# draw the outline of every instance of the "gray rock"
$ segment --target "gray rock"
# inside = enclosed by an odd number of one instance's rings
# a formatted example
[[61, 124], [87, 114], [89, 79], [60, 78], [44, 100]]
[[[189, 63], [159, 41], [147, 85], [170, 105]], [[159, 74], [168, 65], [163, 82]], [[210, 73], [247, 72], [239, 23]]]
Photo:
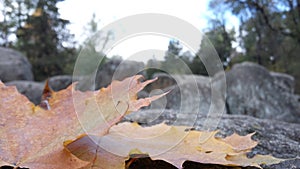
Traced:
[[[162, 82], [160, 82], [151, 87], [151, 89], [155, 88], [164, 87], [164, 84], [176, 83], [176, 85], [170, 86], [163, 89], [165, 91], [171, 91], [166, 97], [167, 102], [165, 107], [162, 108], [175, 110], [180, 113], [194, 112], [194, 113], [198, 112], [203, 115], [213, 114], [218, 113], [223, 113], [225, 110], [225, 94], [226, 90], [225, 86], [225, 81], [223, 81], [223, 88], [221, 88], [223, 92], [219, 92], [215, 89], [219, 90], [222, 85], [221, 84], [220, 76], [219, 75], [212, 78], [204, 76], [192, 75], [165, 75], [164, 73]], [[212, 87], [210, 86], [214, 86], [214, 92], [221, 95], [214, 95], [217, 97], [212, 98]], [[221, 106], [216, 110], [217, 106]], [[216, 101], [212, 102], [212, 100], [213, 99]], [[159, 77], [160, 79], [161, 73]], [[172, 82], [165, 82], [170, 81]]]
[[106, 87], [110, 84], [112, 80], [123, 80], [124, 78], [132, 76], [137, 74], [141, 74], [144, 68], [144, 63], [142, 62], [130, 61], [114, 60], [110, 60], [110, 61], [104, 64], [99, 70], [96, 75], [95, 84], [96, 89], [103, 88], [101, 87]]
[[[12, 86], [16, 86], [19, 92], [24, 95], [32, 102], [35, 104], [39, 104], [40, 103], [42, 94], [44, 89], [45, 83], [45, 81], [41, 82], [28, 81], [22, 80], [18, 80], [20, 81], [13, 81], [5, 83], [7, 85]], [[52, 90], [57, 91], [67, 88], [72, 82], [73, 81], [78, 81], [82, 82], [82, 78], [84, 77], [74, 77], [67, 75], [62, 75], [60, 76], [56, 76], [49, 78], [49, 85]]]
[[49, 79], [49, 85], [54, 91], [58, 91], [66, 88], [74, 82], [78, 82], [78, 84], [76, 85], [82, 86], [85, 81], [86, 83], [86, 80], [84, 76], [79, 76], [63, 75], [57, 75], [59, 76], [54, 76], [50, 78]]
[[177, 84], [175, 79], [171, 75], [164, 73], [157, 73], [153, 74], [152, 79], [157, 78], [159, 78], [156, 81], [148, 85], [149, 86], [145, 89], [149, 92], [153, 91], [151, 90], [160, 89], [164, 89], [166, 88]]
[[0, 80], [4, 82], [6, 82], [16, 80], [33, 80], [33, 74], [31, 70], [31, 65], [25, 56], [21, 54], [21, 53], [11, 49], [7, 48], [0, 47]]
[[295, 85], [295, 78], [292, 76], [287, 74], [275, 72], [270, 72], [270, 75], [273, 77], [274, 81], [274, 82], [282, 92], [283, 91], [291, 93], [294, 93], [295, 87], [294, 89]]
[[273, 119], [299, 123], [300, 121], [300, 107], [299, 96], [293, 94], [293, 79], [291, 76], [282, 74], [275, 73], [271, 73], [263, 67], [253, 63], [247, 62], [243, 62], [245, 63], [235, 65], [230, 71], [226, 73], [227, 87], [228, 87], [227, 94], [227, 112], [231, 114], [241, 114], [248, 115], [256, 117], [261, 118]]
[[260, 142], [249, 155], [250, 157], [256, 154], [270, 154], [277, 158], [291, 159], [277, 164], [266, 166], [263, 167], [266, 169], [300, 169], [300, 156], [299, 158], [300, 150], [300, 124], [296, 124], [256, 118], [244, 115], [226, 115], [214, 117], [209, 117], [198, 114], [196, 119], [194, 118], [193, 113], [183, 114], [177, 114], [177, 112], [166, 110], [150, 110], [142, 111], [144, 110], [125, 116], [124, 121], [135, 121], [145, 126], [157, 124], [164, 121], [168, 124], [173, 125], [181, 125], [188, 126], [197, 130], [202, 130], [207, 128], [204, 122], [214, 123], [210, 126], [214, 126], [211, 130], [219, 129], [220, 131], [218, 135], [222, 137], [228, 136], [235, 132], [240, 135], [244, 135], [255, 132], [255, 135], [251, 138]]
[[13, 81], [5, 83], [8, 86], [16, 86], [17, 90], [22, 94], [26, 96], [29, 100], [35, 104], [39, 104], [41, 99], [41, 97], [44, 87], [44, 83], [39, 82], [27, 81], [23, 81], [19, 80], [21, 81]]
[[176, 119], [177, 114], [176, 112], [172, 110], [156, 109], [147, 109], [145, 110], [141, 110], [137, 112], [129, 113], [131, 114], [126, 115], [122, 121], [126, 121], [137, 122], [143, 125], [151, 125], [160, 123], [165, 122], [166, 124], [170, 124], [174, 122]]
[[58, 91], [66, 88], [71, 84], [72, 84], [72, 76], [68, 75], [58, 75], [60, 76], [56, 76], [49, 78], [49, 85], [54, 91]]
[[177, 80], [176, 81], [177, 85], [172, 86], [164, 89], [166, 91], [171, 90], [171, 92], [166, 96], [167, 98], [167, 104], [166, 108], [169, 109], [178, 110], [182, 113], [191, 112], [198, 112], [198, 111], [202, 114], [207, 114], [209, 111], [209, 109], [211, 101], [211, 96], [210, 79], [209, 77], [192, 75], [173, 75], [173, 78]]
[[[218, 74], [211, 78], [209, 77], [193, 75], [164, 75], [159, 74], [158, 77], [162, 77], [163, 79], [152, 86], [147, 90], [163, 87], [176, 83], [175, 85], [164, 88], [164, 91], [172, 90], [167, 96], [167, 104], [165, 108], [170, 109], [177, 110], [180, 112], [199, 112], [204, 115], [208, 113], [212, 108], [211, 103], [224, 103], [223, 96], [224, 93], [218, 97], [213, 97], [218, 99], [213, 101], [212, 100], [212, 85], [218, 89], [222, 89], [227, 86], [226, 95], [226, 108], [225, 112], [229, 114], [237, 114], [248, 115], [260, 118], [280, 120], [288, 122], [300, 123], [300, 96], [294, 94], [294, 78], [289, 75], [281, 73], [270, 72], [263, 67], [253, 63], [245, 62], [244, 63], [235, 65], [231, 70], [226, 73], [226, 85], [222, 85]], [[210, 111], [216, 113], [222, 113], [223, 108], [219, 107], [219, 111]]]

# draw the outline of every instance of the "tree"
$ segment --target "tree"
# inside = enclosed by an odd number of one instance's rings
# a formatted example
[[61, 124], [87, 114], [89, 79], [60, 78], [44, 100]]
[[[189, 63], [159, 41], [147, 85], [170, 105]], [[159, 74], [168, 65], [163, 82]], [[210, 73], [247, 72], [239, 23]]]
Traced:
[[257, 1], [249, 0], [213, 0], [210, 4], [211, 10], [216, 10], [220, 6], [226, 9], [225, 7], [235, 15], [240, 18], [241, 25], [240, 27], [241, 43], [242, 47], [246, 50], [246, 55], [251, 56], [255, 62], [268, 67], [270, 64], [274, 64], [274, 60], [272, 60], [274, 57], [278, 59], [278, 56], [274, 55], [278, 55], [278, 51], [286, 40], [289, 39], [294, 41], [294, 43], [300, 44], [300, 1], [290, 0], [255, 0]]
[[[284, 35], [294, 38], [300, 43], [300, 29], [299, 25], [300, 21], [299, 19], [300, 15], [300, 1], [298, 0], [240, 0], [212, 0], [210, 4], [211, 9], [217, 6], [226, 6], [233, 14], [238, 16], [242, 22], [254, 16], [254, 14], [258, 14], [261, 19], [263, 24], [269, 28], [270, 30], [279, 32]], [[277, 20], [276, 17], [282, 18], [281, 22]]]
[[98, 24], [100, 21], [96, 19], [96, 15], [94, 13], [90, 21], [88, 22], [84, 32], [85, 39], [83, 43], [80, 48], [80, 55], [79, 62], [76, 63], [81, 67], [80, 72], [76, 72], [82, 75], [86, 75], [94, 73], [97, 69], [96, 68], [100, 67], [105, 63], [106, 63], [108, 59], [105, 54], [103, 50], [104, 50], [107, 44], [112, 37], [112, 32], [104, 32], [100, 30]]
[[[240, 44], [244, 51], [241, 57], [248, 59], [264, 66], [272, 70], [291, 74], [296, 77], [296, 91], [300, 92], [300, 69], [299, 71], [300, 61], [298, 55], [300, 47], [300, 0], [212, 0], [209, 7], [213, 10], [218, 10], [221, 8], [230, 12], [240, 19]], [[246, 60], [244, 59], [235, 59], [238, 60]]]
[[34, 6], [35, 0], [1, 0], [0, 2], [1, 12], [3, 16], [3, 20], [1, 21], [0, 22], [0, 33], [1, 31], [0, 38], [0, 45], [6, 47], [11, 47], [15, 44], [13, 42], [16, 37], [15, 34], [16, 36], [17, 29], [24, 25], [26, 19], [29, 15], [30, 12], [32, 12]]
[[165, 59], [162, 63], [162, 70], [168, 73], [173, 74], [185, 74], [189, 72], [187, 69], [188, 67], [185, 63], [180, 57], [181, 52], [183, 47], [182, 46], [178, 40], [173, 39], [169, 41], [169, 44], [168, 49], [166, 52]]
[[[33, 72], [36, 80], [43, 80], [51, 76], [59, 74], [72, 73], [66, 70], [66, 65], [74, 59], [75, 52], [74, 41], [72, 40], [73, 34], [72, 36], [66, 28], [70, 21], [59, 18], [58, 8], [56, 6], [57, 3], [64, 0], [2, 0], [3, 10], [1, 12], [5, 14], [4, 19], [1, 23], [1, 32], [3, 33], [1, 37], [2, 42], [2, 46], [9, 46], [21, 51], [27, 56], [33, 67]], [[14, 36], [13, 40], [9, 39]]]
[[205, 34], [212, 44], [216, 50], [225, 68], [227, 67], [230, 61], [232, 53], [236, 50], [232, 48], [232, 42], [235, 41], [235, 33], [234, 28], [230, 29], [227, 29], [226, 26], [226, 21], [224, 20], [216, 19], [212, 19], [210, 20], [211, 26], [207, 32]]

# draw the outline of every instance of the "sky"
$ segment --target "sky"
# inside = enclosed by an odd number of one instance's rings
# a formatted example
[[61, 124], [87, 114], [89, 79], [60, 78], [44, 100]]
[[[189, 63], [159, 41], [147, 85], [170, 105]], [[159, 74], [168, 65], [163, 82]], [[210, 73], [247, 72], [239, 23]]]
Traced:
[[149, 1], [133, 0], [128, 0], [124, 1], [120, 0], [111, 0], [107, 1], [99, 0], [66, 0], [58, 4], [60, 12], [62, 18], [70, 20], [72, 24], [70, 27], [72, 32], [76, 33], [78, 39], [83, 28], [91, 19], [94, 12], [99, 20], [100, 19], [99, 25], [104, 26], [121, 18], [137, 14], [148, 13], [159, 13], [172, 15], [189, 22], [190, 23], [199, 28], [204, 28], [207, 23], [206, 19], [209, 15], [207, 9], [208, 4], [208, 0], [190, 0], [186, 1], [174, 0], [153, 0]]
[[[75, 35], [75, 39], [79, 45], [87, 38], [84, 32], [85, 28], [91, 19], [94, 13], [100, 29], [112, 23], [116, 22], [120, 19], [126, 17], [138, 14], [150, 13], [163, 14], [174, 16], [187, 22], [201, 31], [207, 27], [209, 18], [213, 17], [212, 12], [208, 10], [209, 0], [189, 0], [185, 1], [181, 0], [104, 0], [66, 0], [57, 4], [61, 18], [69, 20], [71, 24], [67, 26], [71, 33]], [[108, 56], [119, 55], [126, 58], [139, 52], [145, 50], [150, 49], [167, 50], [169, 41], [171, 39], [161, 36], [146, 35], [142, 36], [133, 36], [123, 41], [116, 46], [108, 53], [106, 53]], [[237, 19], [231, 15], [226, 16], [230, 21], [227, 26], [230, 28], [234, 26], [237, 29], [239, 23]], [[184, 49], [186, 49], [184, 45]]]
[[[200, 30], [202, 30], [207, 27], [207, 21], [212, 14], [208, 10], [208, 6], [209, 0], [189, 0], [185, 1], [179, 0], [153, 0], [149, 1], [143, 0], [103, 0], [66, 0], [59, 3], [58, 6], [61, 17], [70, 21], [71, 23], [68, 28], [70, 29], [71, 33], [75, 35], [75, 39], [80, 43], [86, 38], [84, 35], [84, 28], [91, 19], [94, 12], [98, 21], [98, 25], [102, 28], [111, 23], [115, 22], [119, 19], [136, 14], [151, 13], [168, 14], [184, 20]], [[125, 58], [137, 52], [151, 48], [162, 50], [167, 50], [169, 38], [150, 35], [145, 35], [147, 36], [132, 37], [120, 43], [112, 50], [111, 50], [109, 55], [119, 55], [125, 57]], [[128, 48], [128, 46], [134, 46], [134, 48]]]

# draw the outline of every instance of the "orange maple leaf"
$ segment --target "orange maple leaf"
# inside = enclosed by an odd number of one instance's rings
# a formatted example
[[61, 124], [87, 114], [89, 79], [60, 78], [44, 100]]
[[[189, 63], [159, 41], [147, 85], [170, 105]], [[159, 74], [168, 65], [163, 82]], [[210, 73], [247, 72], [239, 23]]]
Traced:
[[90, 165], [90, 163], [79, 159], [64, 149], [63, 142], [66, 140], [73, 139], [85, 132], [102, 135], [106, 133], [112, 125], [119, 121], [122, 116], [131, 111], [150, 104], [150, 102], [162, 96], [155, 96], [141, 100], [136, 100], [136, 94], [148, 84], [156, 79], [142, 82], [138, 81], [143, 77], [138, 75], [119, 81], [114, 81], [109, 87], [96, 91], [91, 91], [83, 92], [75, 90], [75, 84], [73, 84], [66, 89], [58, 92], [47, 91], [47, 96], [43, 100], [48, 106], [46, 111], [44, 106], [36, 106], [32, 103], [24, 96], [17, 92], [16, 87], [6, 86], [0, 81], [0, 132], [1, 136], [0, 147], [0, 166], [8, 165], [15, 167], [28, 167], [31, 169], [39, 168], [52, 169], [62, 168], [69, 169], [85, 167]]
[[[224, 139], [215, 137], [215, 135], [218, 131], [209, 132], [191, 131], [187, 131], [185, 126], [169, 126], [165, 124], [160, 124], [149, 127], [142, 127], [135, 123], [124, 122], [110, 128], [109, 133], [103, 136], [85, 135], [71, 142], [69, 142], [65, 145], [67, 149], [80, 159], [91, 162], [91, 166], [101, 169], [110, 169], [125, 168], [125, 161], [129, 160], [132, 154], [136, 155], [140, 154], [142, 158], [147, 154], [154, 160], [162, 160], [169, 163], [178, 168], [182, 168], [184, 162], [190, 161], [207, 164], [216, 164], [228, 166], [252, 166], [260, 168], [260, 164], [274, 164], [283, 161], [282, 159], [278, 159], [267, 155], [257, 155], [253, 158], [247, 158], [246, 153], [258, 144], [256, 141], [251, 140], [251, 134], [246, 136], [239, 136], [235, 134]], [[205, 135], [209, 137], [203, 142], [199, 142], [200, 135]]]

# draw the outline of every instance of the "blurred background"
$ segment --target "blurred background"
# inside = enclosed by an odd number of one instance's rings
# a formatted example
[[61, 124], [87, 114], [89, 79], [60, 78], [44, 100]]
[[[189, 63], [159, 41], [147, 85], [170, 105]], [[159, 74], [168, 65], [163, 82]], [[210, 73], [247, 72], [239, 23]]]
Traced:
[[[94, 47], [89, 38], [99, 31], [107, 24], [123, 17], [146, 12], [156, 12], [174, 15], [191, 23], [205, 33], [217, 51], [226, 69], [230, 69], [234, 64], [246, 61], [254, 62], [273, 71], [287, 73], [295, 77], [296, 81], [295, 92], [300, 93], [300, 61], [300, 50], [300, 2], [296, 0], [260, 0], [256, 1], [244, 0], [216, 0], [181, 2], [174, 1], [143, 3], [136, 1], [121, 2], [117, 1], [105, 2], [101, 1], [57, 0], [0, 0], [1, 13], [0, 18], [0, 46], [12, 48], [24, 54], [32, 65], [34, 79], [40, 81], [55, 75], [72, 74], [74, 63], [83, 46]], [[161, 40], [161, 48], [165, 48], [166, 52], [165, 58], [159, 62], [166, 65], [178, 58], [184, 60], [189, 66], [193, 73], [205, 75], [206, 73], [199, 58], [187, 50], [185, 51], [178, 40]], [[126, 59], [126, 50], [113, 53], [109, 56], [104, 56], [99, 49], [94, 51], [105, 57], [103, 64], [111, 59]], [[101, 32], [101, 38], [105, 41], [109, 41], [113, 36], [113, 32]], [[149, 38], [144, 45], [153, 43]], [[140, 45], [140, 43], [132, 43], [132, 45]]]
[[[155, 56], [144, 63], [148, 68], [151, 64], [158, 63], [163, 67], [168, 68], [179, 60], [183, 60], [189, 67], [193, 74], [207, 75], [206, 69], [197, 55], [201, 55], [201, 47], [197, 53], [190, 52], [179, 40], [166, 38], [159, 40], [154, 37], [128, 42], [126, 46], [117, 50], [113, 50], [110, 54], [105, 54], [101, 51], [108, 42], [114, 38], [114, 31], [104, 32], [100, 31], [102, 27], [123, 17], [146, 12], [160, 13], [172, 15], [191, 23], [205, 34], [217, 51], [226, 71], [231, 70], [234, 64], [248, 61], [253, 62], [275, 72], [287, 73], [295, 78], [295, 92], [300, 93], [300, 43], [300, 0], [206, 0], [200, 1], [192, 0], [188, 2], [170, 1], [162, 1], [140, 2], [136, 0], [128, 1], [112, 1], [108, 2], [93, 0], [82, 1], [78, 0], [0, 0], [0, 46], [21, 52], [28, 60], [32, 66], [33, 80], [42, 81], [50, 77], [58, 75], [71, 75], [76, 60], [83, 47], [90, 49], [88, 54], [103, 58], [100, 67], [115, 60], [125, 60], [130, 53], [130, 48], [141, 48], [141, 46], [150, 46], [154, 44], [165, 50], [164, 56]], [[90, 39], [96, 34], [102, 42], [103, 48], [95, 48], [95, 41]], [[145, 75], [149, 78], [160, 70], [148, 69]], [[168, 73], [183, 73], [169, 69]], [[1, 81], [9, 81], [2, 77]]]

